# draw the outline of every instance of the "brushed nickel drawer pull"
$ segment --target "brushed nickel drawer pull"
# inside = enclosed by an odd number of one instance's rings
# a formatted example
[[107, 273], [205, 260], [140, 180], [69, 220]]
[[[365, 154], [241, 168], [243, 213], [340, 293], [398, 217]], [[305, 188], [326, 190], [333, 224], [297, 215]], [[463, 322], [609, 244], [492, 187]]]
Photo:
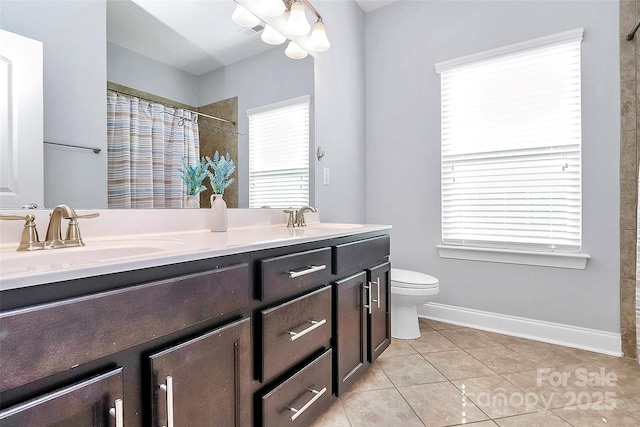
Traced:
[[297, 271], [288, 271], [289, 278], [295, 278], [299, 277], [319, 271], [326, 269], [326, 265], [310, 265], [304, 269]]
[[377, 303], [377, 308], [380, 308], [380, 278], [378, 277], [376, 281], [377, 282], [369, 282], [369, 288], [371, 292], [371, 287], [375, 284], [377, 284], [377, 299], [373, 299], [370, 301]]
[[110, 415], [115, 418], [115, 426], [118, 427], [124, 427], [123, 416], [123, 400], [121, 399], [116, 399], [114, 403], [115, 407], [110, 409], [109, 412]]
[[303, 414], [306, 409], [307, 409], [327, 391], [326, 387], [325, 387], [319, 391], [312, 389], [306, 390], [314, 394], [314, 395], [302, 408], [298, 409], [291, 407], [287, 408], [294, 413], [291, 417], [291, 421], [294, 421], [298, 417]]
[[327, 319], [323, 319], [320, 321], [309, 320], [308, 323], [312, 323], [310, 324], [312, 325], [302, 331], [298, 332], [292, 331], [288, 331], [290, 338], [291, 341], [294, 341], [299, 338], [319, 327], [325, 324]]
[[173, 394], [173, 383], [172, 376], [166, 376], [166, 385], [161, 383], [160, 389], [166, 392], [167, 412], [167, 427], [174, 427], [174, 417]]
[[364, 285], [363, 288], [363, 292], [366, 292], [368, 295], [368, 304], [363, 303], [363, 307], [367, 309], [368, 309], [368, 314], [372, 314], [372, 293], [371, 286], [368, 286]]

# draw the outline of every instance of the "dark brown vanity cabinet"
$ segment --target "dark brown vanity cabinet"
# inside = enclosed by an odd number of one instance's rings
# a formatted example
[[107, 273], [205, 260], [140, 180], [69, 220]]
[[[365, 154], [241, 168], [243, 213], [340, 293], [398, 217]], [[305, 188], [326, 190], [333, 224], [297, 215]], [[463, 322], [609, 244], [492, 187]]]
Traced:
[[47, 426], [58, 427], [123, 427], [123, 391], [122, 368], [118, 368], [70, 386], [46, 394], [4, 411], [0, 412], [0, 426], [7, 427]]
[[149, 356], [151, 373], [153, 402], [152, 407], [154, 426], [250, 426], [251, 421], [250, 370], [250, 319], [243, 319]]
[[308, 426], [369, 367], [390, 342], [389, 305], [389, 235], [384, 231], [333, 238], [231, 255], [4, 291], [0, 295], [0, 426], [192, 427]]
[[[336, 394], [340, 395], [354, 383], [389, 345], [391, 341], [390, 307], [390, 285], [389, 240], [388, 235], [334, 246], [334, 255], [340, 260], [334, 260], [334, 273], [347, 276], [335, 281], [333, 285], [335, 297], [334, 309], [335, 355], [336, 376], [335, 380]], [[347, 275], [355, 270], [353, 274]]]
[[[242, 262], [129, 286], [0, 312], [0, 425], [41, 426], [89, 426], [198, 425], [251, 426], [251, 360], [249, 263]], [[158, 272], [145, 272], [166, 277], [180, 269], [177, 265]], [[160, 383], [167, 386], [167, 376], [173, 379], [172, 399], [166, 399], [171, 390], [159, 390]], [[97, 285], [90, 280], [83, 282], [69, 282], [76, 290]], [[167, 402], [173, 402], [175, 424], [168, 422]], [[16, 418], [20, 412], [22, 417], [45, 416], [39, 408], [44, 408], [52, 414], [49, 418]], [[120, 276], [93, 279], [107, 284], [119, 281]], [[117, 375], [95, 377], [95, 373], [113, 370]], [[106, 417], [112, 407], [115, 417]], [[12, 425], [12, 419], [27, 419]], [[200, 268], [211, 264], [205, 263], [192, 266]], [[59, 414], [60, 425], [53, 422]]]

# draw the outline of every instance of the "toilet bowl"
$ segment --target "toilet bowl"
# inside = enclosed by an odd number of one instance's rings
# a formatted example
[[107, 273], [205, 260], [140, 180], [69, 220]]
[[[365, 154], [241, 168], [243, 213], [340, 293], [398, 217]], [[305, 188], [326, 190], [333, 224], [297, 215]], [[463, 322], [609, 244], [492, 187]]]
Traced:
[[391, 268], [391, 334], [393, 338], [408, 339], [415, 339], [420, 337], [420, 332], [417, 313], [417, 306], [422, 305], [430, 301], [439, 291], [439, 283], [438, 279], [429, 275], [413, 271]]

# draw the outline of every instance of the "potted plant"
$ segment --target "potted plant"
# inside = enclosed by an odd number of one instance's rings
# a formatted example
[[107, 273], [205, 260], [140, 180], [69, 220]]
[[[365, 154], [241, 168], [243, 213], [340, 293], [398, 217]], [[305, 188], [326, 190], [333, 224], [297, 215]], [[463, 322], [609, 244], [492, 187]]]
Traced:
[[199, 194], [207, 188], [203, 184], [203, 180], [208, 177], [208, 170], [210, 162], [208, 158], [202, 157], [199, 163], [194, 166], [191, 166], [186, 163], [186, 160], [183, 156], [182, 162], [183, 168], [179, 169], [182, 178], [186, 187], [186, 195], [184, 199], [184, 207], [195, 208], [199, 208]]
[[212, 160], [208, 157], [206, 157], [211, 170], [207, 170], [207, 173], [210, 179], [210, 184], [214, 195], [223, 195], [225, 189], [233, 183], [235, 179], [230, 177], [235, 170], [235, 165], [228, 152], [225, 157], [219, 155], [218, 151], [216, 151]]

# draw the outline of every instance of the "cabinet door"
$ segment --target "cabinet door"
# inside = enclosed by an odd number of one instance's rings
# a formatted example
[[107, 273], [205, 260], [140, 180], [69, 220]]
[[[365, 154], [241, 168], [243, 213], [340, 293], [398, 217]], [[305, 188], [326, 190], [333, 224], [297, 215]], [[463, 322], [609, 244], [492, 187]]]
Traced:
[[368, 358], [371, 363], [388, 347], [391, 341], [391, 321], [390, 312], [391, 308], [390, 293], [391, 288], [390, 275], [390, 263], [387, 262], [367, 270], [371, 305], [371, 309], [369, 319], [369, 345]]
[[365, 304], [367, 299], [365, 285], [367, 278], [365, 272], [363, 272], [338, 281], [334, 283], [335, 306], [335, 356], [337, 369], [336, 376], [337, 382], [335, 386], [336, 394], [340, 396], [345, 391], [358, 379], [368, 366], [367, 359], [367, 319], [368, 313]]
[[221, 426], [249, 426], [251, 422], [250, 402], [250, 319], [244, 319], [205, 334], [150, 356], [153, 383], [152, 404], [153, 426]]
[[123, 396], [122, 367], [93, 378], [53, 392], [0, 412], [0, 426], [5, 427], [39, 426], [62, 427], [123, 427]]

